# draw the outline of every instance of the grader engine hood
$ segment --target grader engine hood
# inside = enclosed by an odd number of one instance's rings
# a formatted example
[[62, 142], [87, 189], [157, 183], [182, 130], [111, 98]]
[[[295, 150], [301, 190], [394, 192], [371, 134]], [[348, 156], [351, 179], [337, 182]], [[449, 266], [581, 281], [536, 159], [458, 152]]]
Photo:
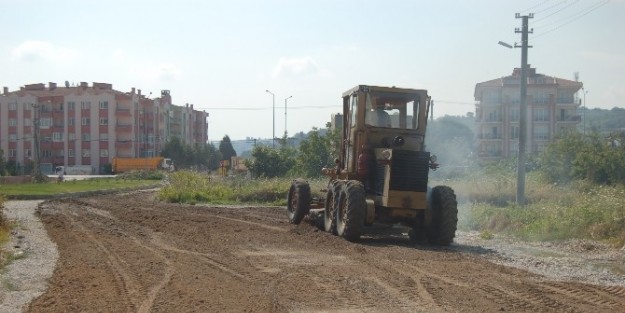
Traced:
[[382, 197], [382, 205], [388, 207], [412, 209], [424, 209], [427, 207], [426, 198], [428, 179], [430, 156], [430, 152], [395, 149], [389, 149], [379, 148], [375, 150], [375, 169], [373, 189], [377, 195]]

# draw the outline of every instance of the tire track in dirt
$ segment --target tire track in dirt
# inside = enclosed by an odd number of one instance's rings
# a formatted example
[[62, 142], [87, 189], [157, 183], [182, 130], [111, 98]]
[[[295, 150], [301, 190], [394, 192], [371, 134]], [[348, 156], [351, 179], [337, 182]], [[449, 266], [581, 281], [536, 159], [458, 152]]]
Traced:
[[625, 306], [625, 288], [612, 286], [613, 287], [606, 287], [598, 286], [591, 288], [583, 286], [579, 286], [575, 289], [563, 284], [555, 282], [547, 282], [543, 284], [550, 291], [569, 297], [573, 300], [587, 304], [592, 306], [596, 306], [612, 308], [616, 308]]
[[138, 299], [138, 294], [141, 294], [141, 288], [133, 283], [130, 276], [120, 264], [120, 259], [113, 252], [106, 248], [102, 242], [93, 236], [91, 232], [86, 229], [86, 227], [79, 223], [73, 218], [70, 216], [73, 214], [66, 214], [71, 224], [75, 227], [104, 254], [106, 258], [106, 263], [109, 267], [116, 282], [118, 295], [122, 296], [128, 300], [128, 310], [136, 310]]
[[249, 280], [249, 277], [245, 276], [221, 263], [215, 260], [215, 257], [207, 253], [203, 253], [187, 250], [181, 249], [171, 246], [166, 243], [157, 235], [152, 235], [152, 242], [159, 248], [164, 250], [193, 256], [219, 270], [226, 273], [243, 280]]
[[[121, 278], [124, 290], [129, 294], [133, 304], [138, 307], [137, 312], [144, 313], [150, 312], [151, 309], [158, 293], [170, 280], [174, 272], [174, 268], [171, 261], [161, 252], [147, 245], [137, 237], [127, 232], [118, 229], [117, 232], [121, 233], [124, 237], [130, 239], [137, 247], [147, 250], [162, 260], [165, 264], [165, 273], [160, 281], [146, 292], [140, 285], [132, 282], [141, 280], [138, 276], [132, 272], [128, 273], [124, 268], [130, 268], [129, 264], [104, 246], [101, 241], [97, 240], [91, 233], [87, 233], [86, 229], [82, 224], [78, 224], [74, 219], [72, 223], [80, 228], [82, 232], [99, 246], [102, 251], [113, 259], [111, 263], [113, 270], [118, 273]], [[83, 201], [78, 209], [98, 216], [104, 218], [118, 222], [119, 220], [108, 211], [93, 207]], [[84, 218], [91, 223], [96, 223], [96, 220], [91, 220]], [[141, 293], [146, 296], [141, 297]], [[141, 298], [145, 298], [142, 302]], [[124, 267], [120, 263], [125, 265]]]

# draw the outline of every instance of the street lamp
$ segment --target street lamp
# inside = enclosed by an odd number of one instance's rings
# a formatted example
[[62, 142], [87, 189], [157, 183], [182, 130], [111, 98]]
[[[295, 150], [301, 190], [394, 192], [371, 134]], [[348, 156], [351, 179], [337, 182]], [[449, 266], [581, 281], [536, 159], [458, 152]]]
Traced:
[[585, 87], [582, 87], [583, 97], [583, 117], [582, 115], [583, 121], [583, 133], [585, 136], [586, 130], [586, 122], [585, 118], [586, 108], [585, 102], [586, 104], [586, 94], [589, 92], [583, 88]]
[[284, 99], [285, 105], [285, 127], [284, 136], [286, 141], [287, 135], [287, 100], [293, 97], [294, 96], [290, 96]]
[[272, 110], [273, 110], [272, 114], [273, 118], [272, 127], [272, 147], [275, 147], [275, 94], [268, 90], [266, 90], [266, 92], [272, 95]]

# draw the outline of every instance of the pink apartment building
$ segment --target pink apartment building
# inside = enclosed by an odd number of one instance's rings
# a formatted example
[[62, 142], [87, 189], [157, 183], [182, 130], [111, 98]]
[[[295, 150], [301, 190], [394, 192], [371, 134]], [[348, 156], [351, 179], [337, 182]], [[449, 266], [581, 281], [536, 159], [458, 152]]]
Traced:
[[85, 81], [76, 86], [57, 87], [57, 83], [27, 85], [16, 91], [10, 91], [5, 86], [0, 97], [0, 147], [4, 152], [5, 159], [14, 161], [21, 165], [32, 162], [35, 149], [34, 133], [38, 122], [39, 130], [40, 161], [43, 171], [48, 172], [56, 166], [91, 165], [94, 173], [101, 172], [103, 165], [111, 163], [113, 157], [143, 157], [158, 156], [170, 138], [177, 137], [187, 145], [207, 144], [208, 138], [207, 112], [193, 110], [193, 105], [178, 106], [173, 104], [169, 90], [162, 90], [160, 97], [150, 98], [134, 88], [129, 92], [123, 92], [112, 89], [112, 84], [94, 82], [90, 87]]
[[[481, 160], [496, 160], [518, 155], [520, 96], [520, 68], [515, 68], [511, 75], [479, 83], [475, 86], [477, 150]], [[577, 92], [584, 86], [581, 82], [564, 79], [537, 73], [535, 68], [530, 68], [527, 77], [527, 137], [526, 150], [528, 154], [540, 153], [559, 134], [564, 132], [575, 131], [577, 124], [581, 122], [581, 116], [577, 113], [581, 103], [577, 96]]]

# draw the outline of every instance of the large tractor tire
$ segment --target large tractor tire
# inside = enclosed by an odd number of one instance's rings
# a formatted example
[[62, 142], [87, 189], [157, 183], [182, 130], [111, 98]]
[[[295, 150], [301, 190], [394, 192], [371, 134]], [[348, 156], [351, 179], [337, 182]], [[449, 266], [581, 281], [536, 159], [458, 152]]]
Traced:
[[365, 218], [366, 210], [365, 190], [361, 182], [353, 180], [350, 180], [343, 184], [340, 192], [335, 211], [336, 213], [336, 222], [337, 234], [349, 241], [355, 241], [359, 239], [363, 230]]
[[305, 216], [309, 213], [311, 204], [311, 192], [309, 184], [305, 180], [301, 179], [295, 179], [292, 183], [287, 196], [287, 213], [290, 223], [295, 224], [299, 224]]
[[447, 186], [437, 186], [432, 189], [431, 195], [431, 199], [428, 199], [430, 206], [431, 221], [427, 227], [428, 241], [433, 244], [442, 245], [448, 245], [452, 243], [457, 227], [457, 214], [458, 214], [456, 197], [453, 189]]
[[333, 234], [337, 235], [336, 224], [336, 212], [335, 208], [342, 188], [343, 182], [338, 180], [334, 180], [329, 184], [324, 206], [324, 230]]

